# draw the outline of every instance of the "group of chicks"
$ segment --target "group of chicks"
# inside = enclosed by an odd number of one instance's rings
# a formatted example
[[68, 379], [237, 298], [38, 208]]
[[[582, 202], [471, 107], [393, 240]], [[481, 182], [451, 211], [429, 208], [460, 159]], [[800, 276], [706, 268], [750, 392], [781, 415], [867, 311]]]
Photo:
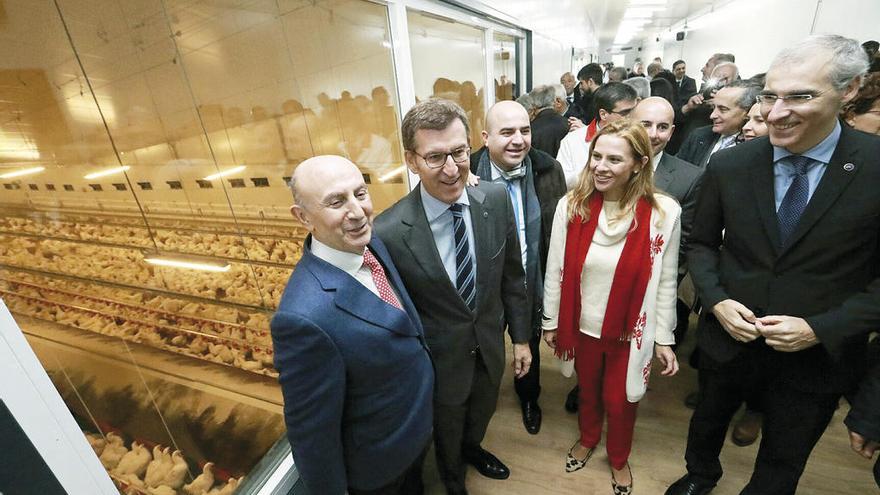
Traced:
[[144, 259], [148, 257], [141, 249], [87, 244], [59, 240], [12, 236], [3, 234], [0, 238], [0, 263], [14, 266], [138, 287], [167, 291], [214, 300], [275, 309], [279, 301], [293, 268], [277, 266], [252, 265], [247, 263], [231, 262], [228, 271], [219, 273], [149, 265]]
[[108, 223], [106, 219], [86, 218], [79, 220], [51, 220], [8, 216], [0, 219], [0, 231], [12, 233], [21, 232], [41, 236], [124, 245], [142, 248], [157, 248], [165, 251], [294, 265], [302, 253], [302, 243], [306, 233], [297, 228], [285, 228], [258, 234], [251, 234], [244, 230], [241, 234], [228, 231], [196, 231], [191, 228], [205, 229], [204, 222], [166, 227], [154, 225], [149, 229], [141, 222], [128, 224], [116, 222]]
[[[104, 467], [126, 494], [135, 495], [145, 494], [154, 495], [233, 495], [243, 478], [230, 478], [225, 482], [216, 478], [214, 471], [214, 464], [210, 462], [205, 463], [200, 474], [193, 478], [189, 471], [189, 466], [181, 451], [175, 450], [156, 444], [151, 451], [143, 444], [133, 440], [130, 449], [126, 447], [123, 438], [114, 432], [109, 432], [104, 436], [86, 432], [85, 436]], [[187, 479], [193, 480], [186, 484]]]
[[278, 376], [273, 367], [273, 353], [267, 332], [253, 330], [245, 332], [248, 327], [205, 321], [203, 326], [190, 330], [185, 328], [199, 322], [196, 317], [185, 317], [177, 319], [172, 315], [144, 308], [54, 289], [50, 289], [20, 282], [13, 282], [0, 278], [0, 294], [4, 295], [11, 310], [17, 313], [109, 336], [123, 339], [269, 376]]

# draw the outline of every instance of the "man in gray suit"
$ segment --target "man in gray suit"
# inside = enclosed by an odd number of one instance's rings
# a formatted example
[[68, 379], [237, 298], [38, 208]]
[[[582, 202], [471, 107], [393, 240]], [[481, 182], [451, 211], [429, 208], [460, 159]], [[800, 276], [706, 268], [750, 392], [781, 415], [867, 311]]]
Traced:
[[426, 338], [436, 368], [434, 438], [439, 471], [449, 494], [465, 494], [465, 463], [473, 464], [483, 476], [502, 480], [509, 476], [509, 469], [493, 455], [479, 447], [495, 409], [505, 361], [504, 326], [506, 322], [513, 344], [513, 364], [516, 377], [527, 374], [532, 360], [528, 344], [530, 333], [524, 272], [513, 209], [505, 187], [485, 182], [477, 187], [466, 187], [470, 156], [468, 119], [456, 103], [440, 99], [432, 99], [414, 105], [402, 122], [402, 135], [408, 169], [420, 177], [420, 185], [375, 220], [376, 232], [386, 244], [422, 320]]
[[651, 97], [640, 101], [630, 117], [643, 125], [650, 138], [654, 158], [655, 176], [655, 187], [675, 198], [682, 207], [681, 221], [682, 233], [681, 239], [683, 250], [694, 216], [694, 209], [699, 179], [702, 173], [702, 169], [664, 151], [674, 131], [674, 109], [668, 101], [660, 97]]

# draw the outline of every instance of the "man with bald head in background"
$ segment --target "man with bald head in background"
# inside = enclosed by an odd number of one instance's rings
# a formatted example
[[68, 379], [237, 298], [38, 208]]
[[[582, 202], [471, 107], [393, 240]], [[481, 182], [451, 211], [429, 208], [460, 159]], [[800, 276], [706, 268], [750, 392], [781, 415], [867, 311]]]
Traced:
[[[650, 97], [640, 102], [633, 111], [631, 116], [634, 121], [641, 123], [647, 132], [651, 143], [655, 166], [654, 181], [657, 188], [675, 198], [682, 206], [681, 223], [681, 239], [678, 279], [680, 283], [687, 271], [685, 253], [687, 240], [694, 217], [697, 191], [702, 170], [694, 165], [665, 152], [666, 147], [674, 132], [674, 109], [668, 101], [660, 97]], [[684, 338], [688, 324], [689, 306], [679, 298], [677, 306], [678, 323], [674, 331], [676, 344], [680, 344]]]
[[295, 199], [290, 212], [309, 232], [303, 247], [303, 255], [292, 275], [271, 324], [275, 361], [284, 400], [284, 416], [295, 463], [310, 494], [335, 495], [406, 495], [423, 493], [421, 469], [431, 436], [434, 372], [418, 314], [383, 243], [372, 233], [373, 206], [361, 172], [353, 163], [339, 156], [318, 156], [302, 162], [295, 170], [289, 183]]
[[528, 115], [523, 107], [516, 102], [502, 101], [492, 106], [487, 113], [486, 128], [482, 133], [484, 147], [471, 155], [471, 172], [488, 181], [505, 185], [514, 208], [516, 227], [519, 237], [523, 267], [526, 273], [527, 297], [532, 333], [529, 343], [533, 363], [527, 374], [513, 381], [521, 404], [523, 422], [528, 433], [538, 434], [543, 416], [538, 403], [540, 392], [540, 354], [539, 349], [543, 294], [543, 279], [553, 218], [558, 200], [566, 193], [565, 175], [559, 163], [550, 155], [531, 146], [532, 135]]

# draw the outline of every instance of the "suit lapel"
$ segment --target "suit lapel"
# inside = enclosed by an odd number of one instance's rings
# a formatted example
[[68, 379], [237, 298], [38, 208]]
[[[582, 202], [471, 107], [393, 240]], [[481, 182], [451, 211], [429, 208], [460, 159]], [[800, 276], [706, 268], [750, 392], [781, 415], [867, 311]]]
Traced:
[[402, 335], [413, 336], [419, 335], [416, 326], [412, 324], [406, 313], [386, 303], [356, 280], [340, 269], [312, 255], [310, 251], [306, 250], [300, 263], [313, 274], [324, 290], [334, 292], [334, 304], [342, 310], [360, 319]]
[[[420, 198], [420, 185], [411, 191], [405, 199], [408, 208], [401, 216], [401, 222], [405, 225], [402, 234], [402, 240], [425, 275], [425, 280], [436, 287], [451, 291], [458, 297], [457, 290], [448, 276], [440, 256]], [[463, 307], [467, 309], [467, 306], [461, 298], [457, 297]]]
[[701, 158], [700, 167], [705, 168], [707, 165], [712, 153], [712, 149], [714, 148], [721, 136], [717, 134], [712, 133], [705, 138], [706, 146], [704, 147], [705, 151], [703, 156]]
[[654, 179], [655, 183], [655, 187], [663, 191], [668, 191], [669, 185], [672, 183], [675, 166], [669, 157], [668, 153], [664, 153], [656, 169]]
[[504, 219], [492, 219], [492, 211], [485, 203], [485, 194], [477, 188], [467, 187], [470, 205], [471, 222], [474, 230], [474, 250], [476, 257], [477, 270], [476, 285], [476, 306], [479, 310], [480, 302], [488, 288], [490, 257], [493, 253], [486, 251], [496, 243], [491, 242], [491, 221], [508, 221]]
[[755, 196], [755, 204], [758, 209], [766, 233], [777, 255], [779, 254], [779, 233], [778, 222], [775, 209], [774, 179], [772, 153], [772, 148], [768, 141], [751, 161], [750, 177], [751, 181], [750, 188]]
[[[848, 133], [842, 132], [836, 149], [813, 195], [810, 199], [796, 227], [781, 253], [783, 254], [794, 245], [809, 231], [822, 216], [836, 201], [845, 188], [855, 176], [858, 169], [862, 164], [858, 163], [855, 156], [857, 150], [847, 144]], [[852, 165], [848, 171], [843, 168], [846, 163]]]

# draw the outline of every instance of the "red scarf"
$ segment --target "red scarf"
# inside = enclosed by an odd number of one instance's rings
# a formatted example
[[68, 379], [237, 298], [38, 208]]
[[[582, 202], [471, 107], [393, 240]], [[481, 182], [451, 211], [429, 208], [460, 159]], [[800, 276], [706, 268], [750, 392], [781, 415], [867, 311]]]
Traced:
[[585, 137], [585, 141], [588, 145], [593, 139], [598, 131], [598, 127], [597, 120], [593, 119], [587, 127], [587, 132]]
[[[634, 218], [626, 237], [624, 247], [616, 267], [601, 330], [601, 339], [630, 340], [636, 323], [639, 318], [652, 267], [650, 235], [651, 206], [645, 198], [640, 198], [637, 204]], [[582, 273], [584, 262], [597, 226], [603, 203], [603, 194], [594, 191], [589, 201], [590, 220], [585, 223], [580, 215], [573, 216], [568, 225], [561, 289], [556, 355], [567, 360], [573, 357], [577, 337], [580, 331]]]

